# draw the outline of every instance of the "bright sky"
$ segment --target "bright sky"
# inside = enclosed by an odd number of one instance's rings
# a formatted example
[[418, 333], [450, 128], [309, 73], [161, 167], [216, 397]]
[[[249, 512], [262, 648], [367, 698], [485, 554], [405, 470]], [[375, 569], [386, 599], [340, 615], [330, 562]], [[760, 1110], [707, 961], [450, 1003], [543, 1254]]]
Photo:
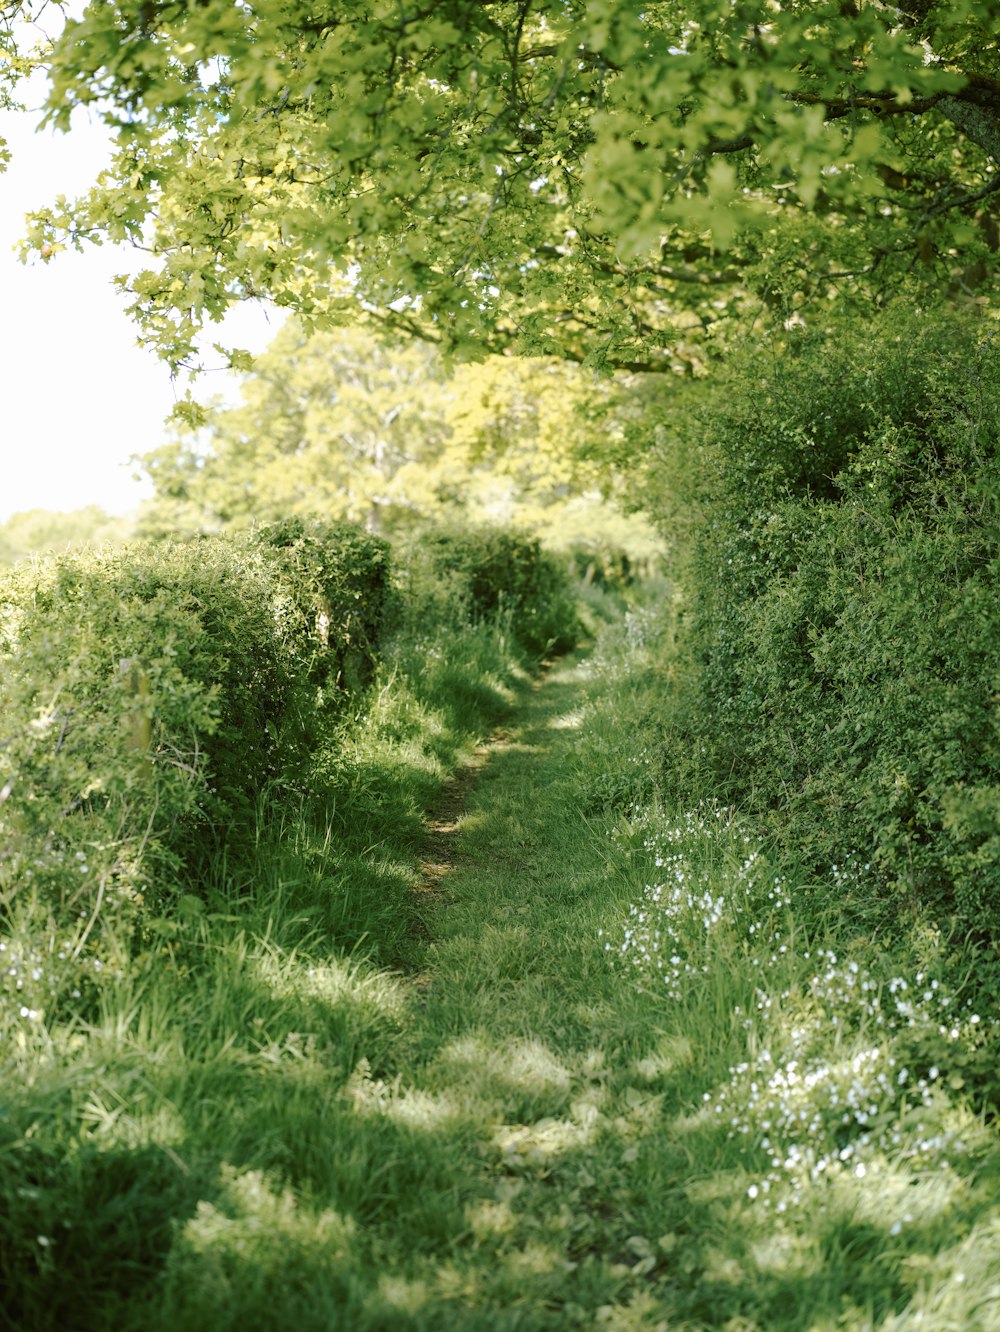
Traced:
[[[82, 119], [68, 136], [34, 132], [39, 115], [0, 112], [0, 132], [8, 141], [13, 159], [6, 173], [0, 173], [0, 523], [14, 512], [32, 508], [71, 509], [94, 503], [116, 514], [133, 510], [145, 492], [132, 477], [129, 456], [155, 448], [164, 438], [163, 421], [174, 402], [175, 391], [166, 368], [136, 344], [135, 330], [124, 311], [124, 302], [111, 284], [112, 275], [137, 267], [143, 256], [111, 247], [61, 253], [48, 264], [22, 265], [11, 248], [23, 234], [25, 212], [53, 201], [57, 194], [81, 194], [93, 181], [107, 154], [105, 130]], [[276, 335], [280, 320], [268, 323], [263, 310], [249, 306], [236, 312], [208, 338], [259, 351]], [[205, 395], [224, 391], [236, 378], [213, 373], [204, 384]], [[41, 98], [21, 93], [28, 105]]]

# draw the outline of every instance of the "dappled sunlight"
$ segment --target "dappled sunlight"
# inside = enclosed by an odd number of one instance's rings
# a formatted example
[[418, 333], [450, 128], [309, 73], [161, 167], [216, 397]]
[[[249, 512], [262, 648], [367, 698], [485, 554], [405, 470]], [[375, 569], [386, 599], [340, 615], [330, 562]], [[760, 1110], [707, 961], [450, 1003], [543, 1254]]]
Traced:
[[454, 832], [459, 833], [478, 833], [483, 827], [487, 820], [487, 816], [481, 812], [466, 810], [459, 814], [454, 824]]
[[451, 1125], [464, 1119], [463, 1110], [447, 1092], [434, 1093], [411, 1087], [402, 1087], [398, 1080], [390, 1082], [372, 1076], [370, 1065], [366, 1059], [361, 1059], [344, 1088], [344, 1094], [353, 1109], [361, 1115], [377, 1115], [412, 1128], [434, 1130]]
[[[425, 747], [426, 743], [416, 739], [407, 742], [400, 747], [399, 752], [401, 763], [405, 763], [412, 771], [422, 772], [440, 780], [444, 776], [447, 770], [439, 757]], [[446, 729], [442, 726], [438, 726], [435, 732], [444, 733]]]
[[194, 1215], [182, 1232], [186, 1243], [194, 1253], [229, 1249], [237, 1252], [258, 1236], [263, 1242], [263, 1247], [276, 1247], [275, 1258], [279, 1257], [282, 1243], [305, 1241], [332, 1256], [336, 1251], [345, 1252], [356, 1235], [353, 1223], [328, 1210], [315, 1213], [300, 1204], [289, 1188], [279, 1188], [259, 1170], [241, 1171], [224, 1163], [219, 1172], [219, 1196], [215, 1202], [199, 1201]]
[[677, 1035], [665, 1035], [658, 1039], [652, 1051], [641, 1058], [633, 1066], [634, 1076], [647, 1082], [652, 1082], [665, 1077], [694, 1062], [695, 1052], [691, 1041], [685, 1037]]
[[921, 1332], [925, 1329], [974, 1329], [991, 1332], [1000, 1324], [1000, 1218], [995, 1212], [976, 1225], [962, 1241], [935, 1254], [914, 1254], [904, 1267], [913, 1292], [913, 1300], [904, 1311], [888, 1318], [880, 1325], [879, 1332]]
[[502, 1154], [505, 1165], [511, 1166], [544, 1164], [550, 1158], [561, 1155], [573, 1149], [588, 1146], [593, 1140], [599, 1117], [595, 1115], [589, 1121], [581, 1123], [574, 1120], [542, 1119], [533, 1124], [501, 1125], [494, 1134], [492, 1141]]
[[822, 1269], [823, 1257], [817, 1236], [806, 1233], [792, 1234], [786, 1231], [778, 1231], [752, 1242], [750, 1250], [753, 1262], [759, 1272], [783, 1279], [799, 1279], [815, 1277]]
[[532, 1242], [507, 1255], [507, 1266], [510, 1275], [516, 1279], [544, 1275], [565, 1269], [565, 1260], [560, 1251], [551, 1246], [538, 1242]]
[[356, 1005], [395, 1023], [402, 1021], [406, 1014], [409, 996], [405, 986], [400, 978], [347, 957], [314, 960], [294, 952], [284, 953], [270, 945], [247, 960], [248, 973], [264, 990], [277, 998], [318, 1000], [333, 1007]]
[[563, 1096], [569, 1091], [572, 1081], [571, 1072], [560, 1058], [540, 1041], [524, 1038], [512, 1038], [499, 1045], [493, 1044], [483, 1037], [470, 1035], [451, 1042], [440, 1053], [436, 1062], [447, 1079], [460, 1079], [466, 1087], [509, 1088], [549, 1096]]
[[572, 730], [579, 729], [583, 723], [585, 712], [583, 708], [576, 708], [571, 711], [554, 718], [547, 723], [549, 729], [558, 730]]
[[519, 1224], [512, 1209], [510, 1198], [501, 1198], [496, 1200], [482, 1200], [466, 1207], [466, 1219], [471, 1233], [477, 1241], [496, 1240], [513, 1235]]
[[[415, 802], [401, 802], [393, 842], [379, 823], [347, 854], [337, 848], [338, 823], [376, 809], [383, 775], [392, 800], [407, 793], [422, 751], [416, 741], [397, 768], [353, 755], [354, 804], [331, 812], [331, 835], [281, 871], [285, 932], [265, 917], [230, 935], [207, 913], [176, 953], [150, 959], [152, 982], [90, 1048], [94, 1075], [79, 1073], [77, 1119], [89, 1137], [97, 1215], [115, 1181], [145, 1171], [162, 1258], [149, 1287], [165, 1297], [158, 1327], [352, 1329], [600, 1329], [725, 1328], [737, 1332], [991, 1328], [1000, 1228], [991, 1192], [993, 1131], [948, 1095], [989, 1024], [921, 971], [877, 974], [850, 954], [801, 940], [787, 922], [796, 895], [725, 810], [585, 816], [569, 769], [586, 746], [587, 712], [548, 683], [530, 693], [523, 730], [511, 726], [477, 748], [418, 833]], [[348, 953], [325, 906], [333, 898], [364, 914], [402, 883], [409, 904], [420, 857], [447, 876], [446, 890], [420, 898], [422, 933], [395, 972], [366, 961], [364, 938]], [[52, 1165], [28, 1157], [18, 1185], [30, 1190]], [[631, 929], [623, 953], [598, 934], [610, 920]], [[26, 1212], [22, 1234], [61, 1234]], [[210, 948], [217, 966], [198, 969]]]
[[416, 1314], [425, 1307], [431, 1298], [428, 1282], [423, 1279], [408, 1279], [402, 1276], [385, 1273], [379, 1276], [375, 1293], [367, 1302], [370, 1309], [390, 1316], [403, 1314], [411, 1316]]
[[355, 1223], [328, 1209], [315, 1210], [298, 1202], [291, 1188], [278, 1186], [260, 1171], [242, 1171], [223, 1163], [219, 1175], [215, 1199], [198, 1201], [194, 1214], [180, 1229], [169, 1255], [164, 1277], [163, 1299], [177, 1326], [231, 1325], [233, 1309], [240, 1309], [246, 1318], [253, 1320], [255, 1300], [273, 1300], [281, 1289], [294, 1306], [300, 1302], [303, 1283], [314, 1286], [319, 1272], [323, 1272], [329, 1295], [342, 1296], [357, 1264]]
[[863, 1175], [847, 1173], [838, 1176], [823, 1193], [828, 1210], [857, 1222], [864, 1222], [896, 1236], [906, 1229], [926, 1227], [939, 1218], [948, 1216], [967, 1194], [967, 1184], [958, 1174], [943, 1164], [919, 1174], [895, 1167], [888, 1161], [877, 1159], [868, 1162]]
[[518, 736], [505, 739], [498, 749], [497, 764], [502, 763], [505, 758], [514, 758], [520, 756], [538, 754], [542, 748], [541, 744], [529, 743], [523, 734]]

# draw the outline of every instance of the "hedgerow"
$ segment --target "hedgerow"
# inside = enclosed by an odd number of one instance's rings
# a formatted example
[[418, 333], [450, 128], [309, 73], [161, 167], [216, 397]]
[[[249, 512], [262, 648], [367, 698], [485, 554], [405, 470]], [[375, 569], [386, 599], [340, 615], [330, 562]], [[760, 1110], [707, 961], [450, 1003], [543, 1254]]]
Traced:
[[300, 633], [312, 647], [308, 676], [327, 695], [358, 690], [370, 682], [376, 665], [391, 586], [391, 562], [388, 543], [347, 522], [324, 524], [292, 517], [255, 529], [255, 543], [279, 573], [294, 598]]
[[89, 960], [92, 975], [113, 961], [142, 920], [171, 910], [193, 890], [188, 869], [201, 853], [239, 834], [260, 795], [304, 752], [321, 707], [328, 710], [346, 681], [361, 683], [372, 668], [389, 577], [386, 543], [344, 529], [301, 525], [267, 529], [241, 540], [212, 539], [69, 555], [18, 567], [0, 583], [0, 715], [4, 717], [0, 767], [0, 904], [9, 928], [5, 944], [17, 961], [5, 969], [7, 1002], [28, 1015], [49, 1005], [68, 977], [76, 989]]
[[866, 328], [805, 335], [778, 355], [764, 348], [740, 357], [698, 424], [703, 521], [689, 575], [691, 686], [664, 763], [669, 780], [696, 780], [720, 798], [746, 808], [820, 872], [838, 865], [845, 905], [886, 918], [903, 906], [927, 913], [939, 924], [1000, 935], [1000, 609], [998, 605], [1000, 466], [1000, 348], [987, 329], [966, 319], [895, 312]]
[[108, 970], [127, 966], [130, 951], [173, 920], [201, 912], [219, 852], [237, 862], [243, 841], [252, 841], [261, 799], [314, 796], [324, 804], [320, 756], [350, 720], [378, 668], [385, 629], [429, 631], [441, 622], [483, 624], [499, 616], [528, 653], [569, 645], [574, 622], [561, 571], [532, 541], [500, 534], [427, 540], [408, 574], [394, 585], [388, 544], [355, 527], [293, 518], [240, 536], [77, 553], [19, 566], [0, 580], [0, 976], [0, 1017], [34, 1022], [67, 1000], [77, 1004]]
[[507, 614], [516, 640], [535, 656], [568, 650], [575, 642], [579, 628], [565, 573], [557, 560], [543, 551], [537, 539], [497, 529], [484, 528], [468, 531], [438, 530], [425, 533], [410, 545], [405, 557], [407, 595], [422, 611], [458, 623], [480, 623]]

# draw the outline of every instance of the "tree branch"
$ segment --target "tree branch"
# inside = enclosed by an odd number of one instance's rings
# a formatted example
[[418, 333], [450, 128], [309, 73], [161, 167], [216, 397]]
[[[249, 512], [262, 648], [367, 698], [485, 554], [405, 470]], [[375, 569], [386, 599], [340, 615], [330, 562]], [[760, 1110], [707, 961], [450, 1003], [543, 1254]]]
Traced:
[[979, 147], [996, 162], [1000, 163], [1000, 93], [990, 100], [980, 95], [967, 96], [961, 94], [944, 97], [937, 104], [940, 112], [957, 127], [959, 131]]

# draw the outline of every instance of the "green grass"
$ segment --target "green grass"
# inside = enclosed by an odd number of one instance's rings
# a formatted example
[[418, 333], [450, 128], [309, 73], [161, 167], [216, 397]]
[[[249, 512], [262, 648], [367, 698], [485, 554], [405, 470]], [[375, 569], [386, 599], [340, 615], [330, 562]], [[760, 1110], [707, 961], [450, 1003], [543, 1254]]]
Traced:
[[[150, 939], [146, 955], [103, 988], [86, 1021], [28, 1030], [8, 1051], [0, 1132], [0, 1326], [22, 1329], [577, 1329], [987, 1330], [1000, 1326], [1000, 1196], [996, 1134], [962, 1099], [994, 1041], [992, 1022], [932, 983], [934, 940], [894, 957], [864, 939], [839, 937], [834, 897], [824, 912], [791, 865], [774, 865], [727, 810], [662, 808], [644, 751], [662, 722], [652, 702], [670, 676], [652, 619], [635, 617], [587, 658], [565, 659], [532, 687], [485, 629], [464, 643], [424, 644], [373, 690], [358, 722], [318, 755], [313, 793], [262, 814], [257, 862], [235, 875], [220, 871], [208, 909]], [[411, 892], [427, 845], [420, 818], [463, 753], [500, 720], [505, 725], [450, 835], [451, 869], [432, 898]]]

